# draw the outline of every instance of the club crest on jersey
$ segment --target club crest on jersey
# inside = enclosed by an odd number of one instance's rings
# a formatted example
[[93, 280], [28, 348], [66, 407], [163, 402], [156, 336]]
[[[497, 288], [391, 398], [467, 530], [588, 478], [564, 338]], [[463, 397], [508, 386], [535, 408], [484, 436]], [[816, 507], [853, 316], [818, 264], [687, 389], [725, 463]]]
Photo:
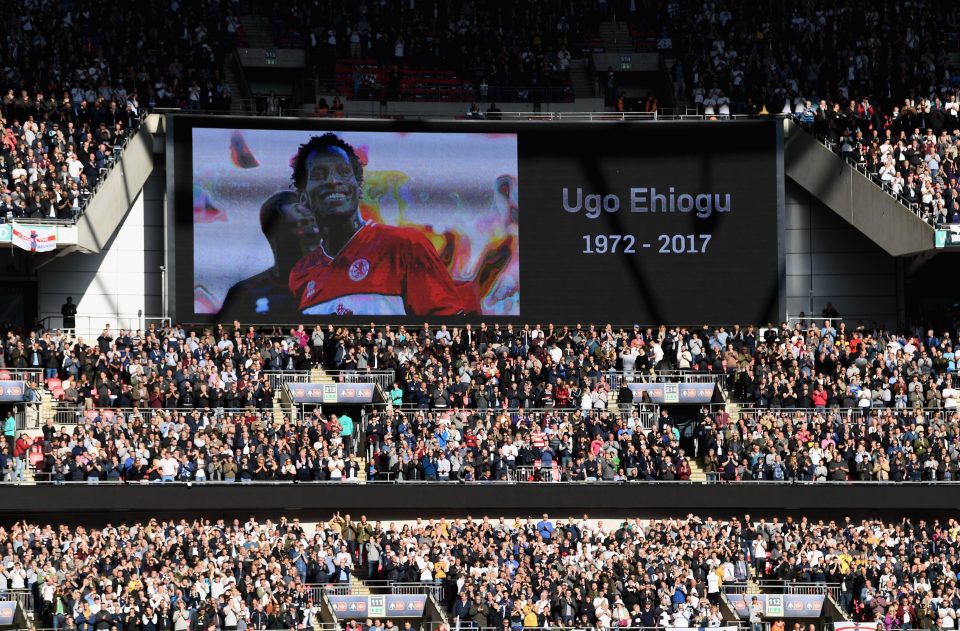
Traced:
[[352, 281], [357, 282], [362, 280], [367, 277], [370, 269], [370, 263], [365, 259], [361, 258], [354, 261], [349, 268], [349, 276]]
[[310, 280], [306, 286], [305, 293], [308, 298], [313, 296], [316, 290], [316, 283], [314, 280]]

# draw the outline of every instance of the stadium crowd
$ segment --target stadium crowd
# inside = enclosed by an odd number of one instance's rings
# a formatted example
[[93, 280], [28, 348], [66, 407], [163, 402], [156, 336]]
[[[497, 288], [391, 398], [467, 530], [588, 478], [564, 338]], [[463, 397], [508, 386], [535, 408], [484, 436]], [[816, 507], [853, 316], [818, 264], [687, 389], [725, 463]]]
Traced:
[[[933, 225], [960, 225], [960, 166], [956, 163], [960, 149], [960, 107], [956, 95], [951, 94], [946, 101], [936, 97], [932, 99], [906, 100], [902, 106], [895, 106], [889, 115], [880, 114], [876, 126], [872, 120], [874, 108], [869, 105], [827, 109], [825, 101], [818, 107], [811, 106], [797, 118], [825, 140], [828, 145], [874, 178], [879, 185], [916, 211], [924, 220]], [[870, 117], [857, 112], [864, 110]]]
[[[106, 330], [92, 343], [58, 331], [6, 335], [4, 367], [42, 369], [53, 393], [78, 424], [58, 428], [49, 422], [35, 444], [20, 444], [12, 431], [0, 456], [0, 469], [11, 479], [22, 480], [27, 462], [49, 480], [304, 480], [355, 479], [366, 455], [369, 479], [484, 480], [689, 480], [694, 459], [703, 459], [709, 479], [823, 479], [956, 480], [958, 452], [956, 369], [950, 334], [921, 336], [833, 325], [829, 319], [808, 327], [657, 329], [567, 326], [389, 327], [294, 327], [286, 332], [234, 325], [195, 330], [174, 327], [131, 332]], [[347, 372], [393, 371], [397, 380], [387, 393], [393, 409], [374, 413], [364, 425], [365, 445], [354, 444], [362, 421], [344, 415], [275, 416], [271, 371], [305, 370], [318, 363]], [[756, 411], [734, 420], [708, 408], [694, 424], [635, 404], [629, 382], [678, 377], [675, 371], [725, 380], [728, 390]]]
[[726, 413], [707, 415], [699, 428], [693, 452], [702, 459], [707, 479], [725, 482], [739, 480], [808, 481], [838, 480], [911, 481], [952, 481], [958, 479], [960, 413], [954, 410], [922, 411], [870, 410], [866, 413], [834, 409], [798, 412], [765, 410], [742, 414], [738, 422], [732, 422]]
[[327, 0], [323, 2], [291, 2], [283, 9], [290, 15], [284, 16], [269, 2], [261, 2], [261, 13], [273, 21], [275, 38], [284, 38], [283, 30], [301, 24], [315, 64], [323, 72], [332, 73], [340, 60], [362, 60], [365, 74], [382, 72], [397, 79], [401, 69], [454, 71], [459, 80], [473, 83], [478, 95], [481, 85], [541, 87], [567, 80], [572, 57], [579, 53], [575, 44], [598, 28], [602, 13], [595, 3], [582, 0], [503, 5], [486, 5], [469, 2], [435, 3], [428, 8], [400, 3], [347, 3]]
[[672, 75], [677, 98], [691, 101], [707, 116], [768, 113], [792, 116], [857, 165], [931, 224], [960, 224], [957, 156], [960, 139], [960, 75], [947, 54], [960, 20], [954, 12], [941, 13], [937, 3], [923, 0], [908, 4], [879, 5], [861, 0], [840, 5], [822, 1], [786, 6], [769, 3], [747, 9], [726, 3], [687, 5], [671, 3], [662, 11], [660, 45], [677, 56]]
[[349, 583], [351, 576], [368, 579], [445, 585], [446, 600], [458, 628], [584, 627], [720, 627], [718, 597], [723, 585], [754, 580], [838, 585], [840, 605], [862, 620], [894, 620], [893, 628], [914, 622], [917, 628], [953, 628], [959, 606], [956, 586], [959, 523], [951, 521], [814, 521], [806, 519], [699, 518], [624, 521], [610, 524], [583, 518], [444, 519], [384, 524], [337, 513], [328, 521], [310, 525], [283, 517], [277, 522], [206, 520], [108, 524], [100, 528], [19, 522], [0, 530], [0, 545], [5, 551], [0, 572], [0, 591], [27, 590], [33, 594], [36, 614], [45, 627], [70, 630], [110, 629], [311, 628], [318, 617], [321, 585]]
[[[615, 328], [611, 326], [469, 325], [454, 329], [446, 327], [328, 327], [324, 335], [327, 365], [346, 370], [395, 369], [400, 380], [390, 396], [395, 404], [409, 404], [423, 410], [520, 408], [607, 410], [611, 400], [629, 403], [621, 383], [655, 379], [658, 373], [676, 371], [724, 375], [727, 386], [739, 398], [763, 408], [871, 408], [956, 407], [956, 360], [950, 332], [937, 335], [932, 331], [893, 332], [859, 323], [855, 326], [828, 318], [812, 324], [716, 327]], [[835, 314], [831, 305], [824, 311]]]
[[921, 99], [947, 101], [956, 94], [957, 78], [946, 54], [960, 18], [953, 12], [941, 12], [938, 3], [926, 0], [903, 4], [879, 5], [863, 0], [838, 4], [820, 0], [787, 6], [770, 1], [745, 7], [727, 3], [668, 3], [659, 10], [660, 48], [671, 51], [678, 61], [672, 70], [677, 97], [693, 101], [708, 113], [754, 114], [763, 106], [773, 113], [801, 114], [825, 98], [845, 110], [850, 106], [858, 118], [875, 123], [881, 105], [887, 114], [905, 98], [918, 105]]
[[231, 41], [229, 3], [212, 0], [201, 2], [117, 6], [104, 0], [80, 3], [16, 0], [5, 8], [14, 18], [4, 21], [0, 29], [4, 62], [0, 78], [0, 222], [28, 219], [74, 220], [87, 204], [101, 177], [113, 165], [127, 139], [136, 130], [145, 108], [162, 107], [216, 110], [229, 109], [231, 94], [222, 74], [224, 46]]
[[[686, 6], [675, 2], [654, 9], [641, 3], [596, 3], [580, 1], [486, 6], [470, 2], [434, 3], [432, 11], [402, 3], [293, 2], [277, 8], [273, 2], [251, 2], [242, 10], [259, 13], [272, 24], [274, 40], [286, 46], [307, 48], [318, 71], [332, 74], [339, 61], [357, 62], [352, 97], [371, 81], [386, 98], [396, 98], [405, 71], [449, 70], [474, 86], [473, 97], [485, 100], [488, 86], [523, 86], [530, 89], [568, 83], [571, 59], [594, 49], [601, 21], [617, 13], [639, 31], [658, 30], [658, 47], [678, 59], [672, 70], [677, 97], [692, 100], [706, 115], [755, 114], [762, 108], [795, 116], [870, 173], [933, 224], [960, 224], [960, 171], [955, 164], [960, 141], [958, 81], [944, 51], [957, 16], [941, 21], [933, 1], [877, 7], [863, 0], [839, 6], [820, 1], [786, 9], [774, 3], [747, 11], [719, 2]], [[103, 0], [82, 4], [17, 0], [11, 10], [19, 19], [7, 21], [0, 126], [3, 130], [0, 156], [0, 220], [76, 217], [148, 107], [176, 107], [191, 111], [229, 111], [232, 97], [223, 69], [230, 47], [246, 42], [238, 4], [221, 0], [117, 9]], [[882, 36], [894, 23], [908, 34], [903, 39]]]

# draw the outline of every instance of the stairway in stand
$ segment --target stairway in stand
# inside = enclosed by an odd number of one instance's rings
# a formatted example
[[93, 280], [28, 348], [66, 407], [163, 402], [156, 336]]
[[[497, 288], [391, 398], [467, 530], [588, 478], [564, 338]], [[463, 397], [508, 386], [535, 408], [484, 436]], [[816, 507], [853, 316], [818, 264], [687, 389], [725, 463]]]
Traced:
[[592, 98], [596, 96], [596, 86], [595, 81], [590, 75], [588, 67], [588, 61], [585, 59], [572, 59], [570, 65], [570, 79], [573, 85], [575, 99], [582, 98]]
[[687, 458], [691, 469], [691, 474], [690, 481], [701, 483], [706, 481], [706, 475], [700, 463], [695, 458]]
[[239, 17], [242, 27], [247, 47], [252, 48], [276, 48], [276, 43], [273, 37], [272, 28], [268, 21], [262, 17], [257, 15], [247, 14]]
[[230, 89], [231, 97], [230, 114], [251, 114], [253, 109], [248, 106], [250, 105], [243, 97], [239, 81], [237, 80], [235, 72], [233, 68], [233, 64], [228, 61], [223, 67], [223, 73], [224, 79]]
[[323, 368], [319, 366], [314, 366], [310, 372], [310, 383], [335, 383], [333, 378], [329, 376]]
[[607, 53], [623, 53], [634, 52], [634, 44], [629, 32], [629, 28], [626, 22], [620, 21], [615, 22], [610, 21], [601, 23], [600, 28], [601, 37], [604, 43], [604, 48]]
[[[368, 595], [371, 593], [369, 588], [363, 579], [357, 577], [351, 574], [350, 581], [350, 591], [351, 595]], [[360, 567], [359, 565], [355, 565], [355, 569]]]
[[[310, 383], [332, 384], [336, 382], [321, 366], [317, 365], [311, 368], [310, 373]], [[367, 471], [368, 467], [366, 461], [365, 454], [360, 445], [355, 445], [354, 449], [361, 466], [358, 475], [358, 480], [365, 483], [367, 480]], [[354, 424], [361, 423], [361, 418], [353, 418]]]

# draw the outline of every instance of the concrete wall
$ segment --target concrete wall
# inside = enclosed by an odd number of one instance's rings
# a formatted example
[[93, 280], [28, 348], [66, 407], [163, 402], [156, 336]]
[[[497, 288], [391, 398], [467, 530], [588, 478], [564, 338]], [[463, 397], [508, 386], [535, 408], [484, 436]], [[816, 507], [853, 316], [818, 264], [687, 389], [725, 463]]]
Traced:
[[897, 287], [897, 261], [859, 231], [790, 179], [786, 177], [785, 192], [785, 230], [787, 315], [796, 317], [801, 312], [818, 316], [829, 300], [851, 325], [861, 318], [869, 323], [875, 320], [892, 326], [896, 324], [898, 310]]
[[[141, 328], [150, 322], [145, 317], [162, 315], [160, 267], [164, 262], [163, 213], [165, 190], [164, 168], [158, 165], [134, 200], [120, 226], [98, 254], [73, 253], [53, 260], [38, 271], [39, 310], [41, 318], [50, 315], [59, 316], [61, 306], [67, 296], [73, 296], [78, 306], [77, 329], [81, 335], [98, 335], [105, 324], [110, 323], [113, 328]], [[59, 320], [54, 317], [54, 326], [59, 326]]]
[[105, 520], [231, 518], [295, 516], [309, 522], [329, 519], [332, 513], [366, 514], [372, 520], [479, 516], [536, 517], [545, 512], [558, 519], [587, 513], [592, 518], [660, 518], [693, 514], [728, 519], [733, 515], [748, 513], [755, 518], [805, 516], [814, 519], [849, 516], [855, 520], [879, 516], [886, 519], [955, 517], [960, 498], [960, 486], [952, 484], [891, 483], [715, 484], [681, 483], [593, 483], [457, 484], [453, 483], [353, 484], [349, 482], [298, 484], [280, 482], [257, 484], [175, 484], [142, 486], [137, 484], [0, 485], [0, 525], [23, 519], [54, 520], [93, 524]]
[[814, 194], [826, 205], [893, 256], [902, 256], [930, 251], [934, 246], [934, 231], [930, 226], [807, 133], [786, 119], [784, 125], [786, 136], [784, 154], [785, 173], [788, 179], [792, 179]]
[[77, 227], [78, 232], [77, 241], [80, 248], [89, 252], [99, 253], [114, 235], [118, 225], [139, 194], [147, 179], [153, 171], [154, 163], [154, 146], [152, 130], [157, 123], [158, 115], [152, 114], [127, 145], [122, 154], [118, 163], [100, 186], [91, 202], [78, 220]]

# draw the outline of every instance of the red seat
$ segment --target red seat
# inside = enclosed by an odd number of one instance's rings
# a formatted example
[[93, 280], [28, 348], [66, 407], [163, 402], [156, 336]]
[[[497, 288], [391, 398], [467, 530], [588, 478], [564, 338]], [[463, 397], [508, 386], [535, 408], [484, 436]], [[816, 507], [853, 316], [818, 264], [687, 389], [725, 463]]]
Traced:
[[61, 379], [57, 378], [51, 378], [47, 380], [47, 387], [52, 391], [62, 387], [62, 383]]
[[0, 371], [0, 380], [11, 380], [11, 374], [9, 371], [3, 370], [4, 371]]
[[28, 454], [28, 461], [31, 466], [35, 468], [44, 460], [42, 439], [38, 438], [30, 447]]
[[61, 387], [56, 388], [51, 390], [52, 396], [57, 400], [62, 401], [65, 396], [65, 390]]

